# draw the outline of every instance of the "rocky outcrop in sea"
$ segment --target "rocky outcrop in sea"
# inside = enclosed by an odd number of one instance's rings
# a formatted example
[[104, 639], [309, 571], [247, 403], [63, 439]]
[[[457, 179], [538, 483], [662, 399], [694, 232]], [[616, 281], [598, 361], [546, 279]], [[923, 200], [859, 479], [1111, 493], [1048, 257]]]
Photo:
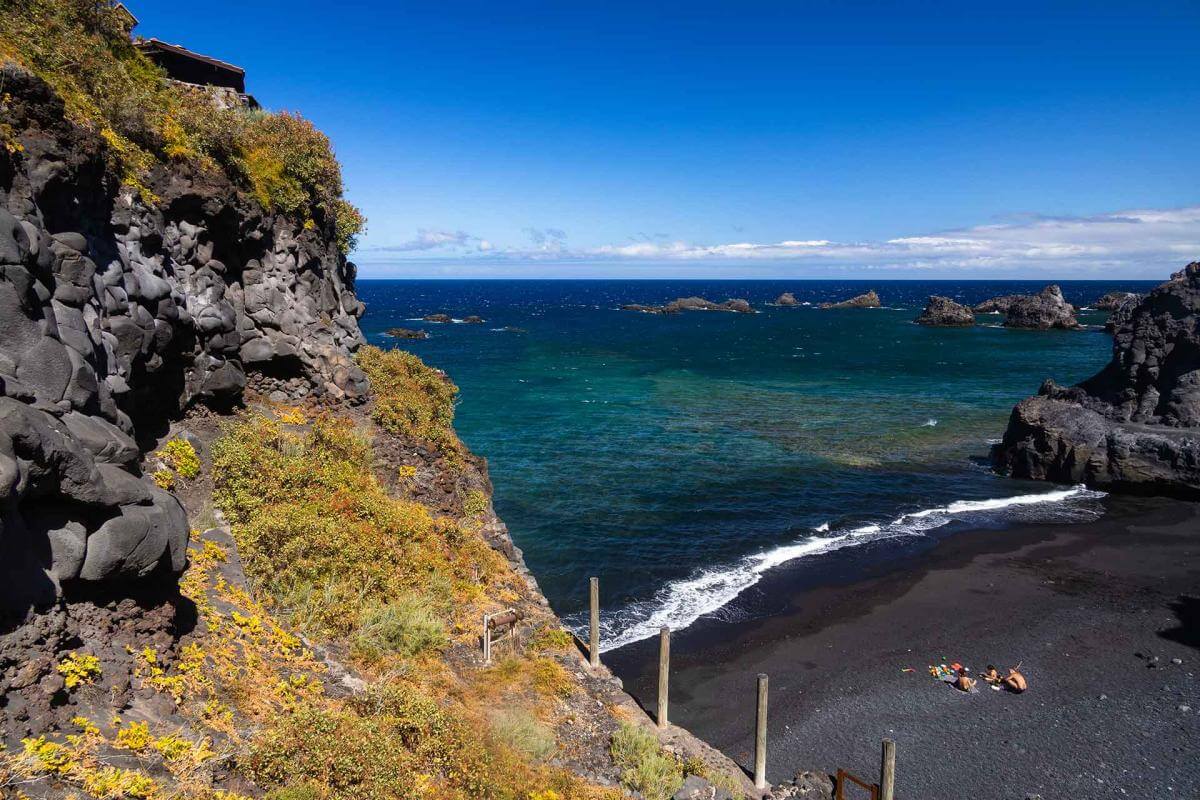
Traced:
[[621, 310], [655, 314], [674, 314], [686, 311], [718, 311], [750, 314], [755, 312], [746, 299], [729, 299], [720, 303], [714, 302], [701, 297], [679, 298], [664, 305], [658, 306], [635, 304], [628, 304], [621, 306]]
[[1129, 303], [1134, 303], [1142, 297], [1135, 293], [1129, 292], [1114, 291], [1105, 294], [1092, 304], [1096, 310], [1115, 311], [1120, 307]]
[[881, 305], [880, 298], [874, 290], [871, 290], [866, 293], [858, 295], [849, 299], [838, 302], [825, 302], [820, 304], [821, 309], [873, 308], [879, 308]]
[[790, 307], [800, 305], [792, 292], [784, 292], [778, 296], [774, 302], [776, 306]]
[[21, 148], [0, 149], [0, 606], [19, 618], [30, 607], [51, 603], [69, 586], [119, 587], [126, 594], [140, 582], [182, 571], [189, 528], [178, 500], [139, 475], [139, 459], [171, 419], [193, 404], [230, 405], [259, 377], [288, 388], [292, 397], [355, 402], [364, 397], [369, 385], [351, 357], [363, 340], [356, 321], [365, 309], [354, 292], [355, 269], [335, 247], [331, 220], [309, 223], [266, 212], [217, 173], [196, 171], [183, 163], [153, 169], [143, 192], [156, 198], [152, 206], [112, 176], [102, 138], [68, 121], [62, 103], [42, 81], [10, 65], [2, 73], [6, 98], [2, 121]]
[[992, 455], [996, 468], [1015, 477], [1087, 484], [1111, 490], [1200, 498], [1200, 355], [1200, 261], [1187, 266], [1132, 307], [1119, 321], [1115, 331], [1112, 358], [1106, 367], [1090, 379], [1067, 389], [1047, 380], [1036, 395], [1021, 402], [1014, 409], [1002, 441], [993, 448]]
[[1074, 307], [1065, 300], [1059, 286], [1049, 285], [1036, 295], [1014, 297], [1008, 305], [1004, 327], [1038, 330], [1061, 329], [1075, 330], [1081, 327], [1076, 319]]
[[971, 308], [958, 303], [945, 296], [930, 296], [925, 308], [915, 321], [918, 324], [929, 326], [948, 327], [956, 327], [973, 326], [975, 322], [975, 315]]

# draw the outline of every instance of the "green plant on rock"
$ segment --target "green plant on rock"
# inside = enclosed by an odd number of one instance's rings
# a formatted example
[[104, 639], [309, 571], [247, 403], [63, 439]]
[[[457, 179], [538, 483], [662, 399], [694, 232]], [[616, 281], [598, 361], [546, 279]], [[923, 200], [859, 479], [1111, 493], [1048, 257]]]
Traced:
[[458, 389], [443, 373], [428, 366], [415, 355], [401, 350], [386, 351], [370, 346], [358, 350], [356, 361], [369, 378], [376, 397], [372, 416], [378, 424], [390, 433], [430, 443], [453, 465], [462, 465], [463, 447], [453, 429], [454, 407]]
[[621, 771], [621, 783], [632, 791], [637, 791], [647, 800], [668, 800], [679, 788], [683, 780], [683, 770], [678, 760], [663, 751], [658, 740], [650, 731], [624, 721], [612, 737], [611, 752], [614, 762]]
[[193, 479], [199, 475], [201, 468], [201, 463], [198, 455], [193, 445], [187, 440], [179, 436], [170, 440], [158, 451], [157, 456], [169, 467], [185, 479]]
[[71, 653], [64, 657], [55, 669], [64, 677], [64, 682], [67, 689], [72, 689], [84, 684], [91, 683], [101, 675], [101, 667], [99, 659], [95, 656], [82, 653]]

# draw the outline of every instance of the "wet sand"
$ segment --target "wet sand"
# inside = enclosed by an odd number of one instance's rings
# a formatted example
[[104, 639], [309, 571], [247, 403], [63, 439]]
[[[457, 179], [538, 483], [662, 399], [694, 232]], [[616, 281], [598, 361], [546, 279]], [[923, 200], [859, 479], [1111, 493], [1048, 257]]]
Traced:
[[[803, 768], [834, 772], [839, 766], [876, 781], [881, 738], [897, 741], [897, 797], [915, 800], [1018, 798], [1200, 797], [1200, 504], [1137, 498], [1106, 498], [1107, 513], [1095, 523], [1022, 525], [1001, 530], [962, 531], [902, 547], [842, 550], [770, 575], [735, 604], [750, 620], [708, 618], [673, 636], [671, 717], [748, 767], [752, 761], [755, 674], [770, 675], [768, 780], [778, 781]], [[927, 666], [945, 659], [962, 662], [978, 672], [990, 662], [1004, 668], [1020, 663], [1031, 688], [1022, 696], [988, 689], [966, 695], [928, 676]], [[657, 644], [648, 640], [604, 655], [645, 707], [654, 708]]]

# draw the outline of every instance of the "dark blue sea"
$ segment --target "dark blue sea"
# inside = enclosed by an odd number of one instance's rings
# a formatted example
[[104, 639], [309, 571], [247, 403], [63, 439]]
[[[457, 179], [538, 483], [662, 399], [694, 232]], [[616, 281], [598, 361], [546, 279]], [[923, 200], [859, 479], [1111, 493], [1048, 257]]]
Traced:
[[[589, 575], [601, 578], [605, 650], [650, 636], [664, 623], [679, 629], [710, 613], [733, 619], [743, 612], [745, 591], [775, 567], [804, 570], [806, 558], [850, 547], [869, 548], [886, 558], [887, 548], [948, 531], [1001, 526], [1010, 521], [1086, 521], [1101, 513], [1096, 494], [1079, 487], [1022, 482], [995, 476], [986, 464], [989, 443], [1001, 437], [1011, 408], [1049, 376], [1066, 385], [1088, 377], [1106, 362], [1111, 348], [1102, 312], [1083, 311], [1079, 321], [1094, 327], [1078, 333], [1004, 330], [997, 316], [981, 315], [974, 329], [929, 329], [911, 323], [931, 293], [973, 304], [995, 295], [1038, 291], [1040, 282], [793, 281], [360, 281], [359, 292], [369, 308], [362, 325], [371, 344], [409, 349], [448, 373], [461, 389], [456, 427], [469, 446], [489, 461], [497, 508], [557, 612], [579, 622]], [[623, 303], [657, 303], [691, 295], [748, 298], [760, 314], [701, 313], [661, 316], [618, 311]], [[1066, 299], [1084, 307], [1109, 290], [1146, 291], [1152, 282], [1065, 282]], [[884, 309], [817, 310], [820, 301], [844, 299], [870, 288], [879, 291]], [[436, 312], [485, 318], [483, 325], [424, 323], [418, 318]], [[397, 341], [384, 333], [391, 326], [428, 329], [428, 341]], [[767, 305], [784, 290], [813, 305], [788, 308]]]

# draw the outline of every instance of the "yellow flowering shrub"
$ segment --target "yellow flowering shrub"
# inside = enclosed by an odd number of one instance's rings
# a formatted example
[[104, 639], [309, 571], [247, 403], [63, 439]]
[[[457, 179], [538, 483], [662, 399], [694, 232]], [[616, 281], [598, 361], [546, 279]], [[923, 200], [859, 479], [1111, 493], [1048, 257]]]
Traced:
[[91, 683], [101, 675], [101, 666], [98, 658], [92, 655], [80, 653], [71, 653], [64, 657], [62, 661], [57, 665], [56, 669], [64, 678], [66, 688], [71, 689], [83, 684]]

